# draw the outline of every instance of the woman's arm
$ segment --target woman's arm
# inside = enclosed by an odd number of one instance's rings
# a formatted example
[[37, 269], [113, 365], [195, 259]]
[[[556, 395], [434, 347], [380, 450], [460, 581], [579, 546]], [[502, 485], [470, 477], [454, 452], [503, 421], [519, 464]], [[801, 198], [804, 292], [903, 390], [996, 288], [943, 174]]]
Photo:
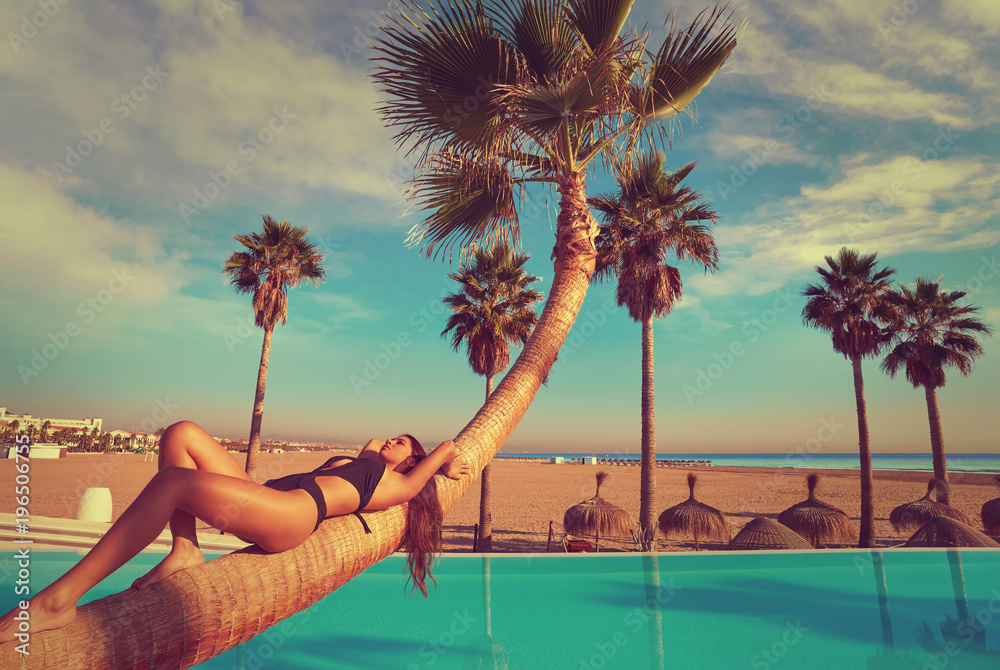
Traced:
[[359, 458], [367, 453], [373, 453], [377, 455], [382, 446], [385, 444], [385, 441], [376, 439], [372, 439], [368, 441], [368, 442], [359, 453]]
[[455, 443], [451, 440], [447, 440], [441, 444], [404, 475], [406, 485], [407, 501], [415, 496], [438, 470], [444, 467], [444, 475], [456, 479], [468, 472], [468, 465], [462, 460], [455, 461]]

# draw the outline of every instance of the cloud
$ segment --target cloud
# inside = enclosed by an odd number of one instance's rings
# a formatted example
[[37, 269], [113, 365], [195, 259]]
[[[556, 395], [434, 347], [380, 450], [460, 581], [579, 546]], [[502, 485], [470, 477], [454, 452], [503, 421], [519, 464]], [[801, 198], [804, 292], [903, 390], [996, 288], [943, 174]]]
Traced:
[[[50, 168], [90, 138], [91, 147], [70, 175], [51, 173], [51, 179], [72, 185], [80, 195], [120, 188], [143, 194], [146, 204], [173, 210], [196, 199], [196, 191], [214, 193], [205, 208], [234, 203], [250, 192], [293, 204], [312, 191], [361, 196], [388, 204], [400, 202], [399, 182], [410, 170], [399, 165], [390, 135], [374, 112], [379, 95], [363, 70], [365, 59], [350, 62], [324, 49], [324, 40], [304, 39], [304, 26], [327, 25], [332, 33], [348, 39], [352, 34], [323, 3], [300, 5], [281, 22], [271, 23], [266, 16], [249, 12], [244, 4], [228, 0], [162, 0], [149, 6], [107, 0], [90, 4], [69, 3], [16, 55], [9, 48], [0, 59], [0, 82], [10, 100], [16, 100], [0, 131], [0, 160]], [[20, 15], [37, 9], [36, 3], [20, 2], [3, 12], [4, 25], [17, 25]]]
[[324, 312], [329, 314], [327, 321], [335, 328], [342, 327], [353, 322], [362, 321], [374, 321], [382, 315], [379, 310], [363, 306], [350, 296], [325, 293], [313, 295], [315, 302], [322, 306]]
[[[734, 165], [749, 159], [759, 165], [802, 165], [813, 168], [821, 160], [810, 151], [811, 147], [799, 147], [795, 142], [796, 137], [795, 126], [789, 123], [796, 117], [786, 109], [779, 110], [751, 107], [737, 110], [721, 110], [713, 115], [712, 127], [694, 138], [690, 145], [695, 153], [700, 153], [702, 146], [714, 156]], [[820, 101], [816, 100], [817, 109]]]
[[[762, 88], [775, 98], [805, 99], [816, 87], [825, 86], [830, 94], [830, 106], [846, 117], [863, 117], [896, 121], [924, 121], [961, 128], [982, 127], [997, 117], [984, 102], [996, 92], [992, 79], [997, 55], [996, 40], [992, 38], [998, 24], [996, 7], [979, 9], [982, 3], [966, 0], [946, 12], [934, 3], [916, 3], [917, 9], [894, 17], [904, 3], [893, 0], [874, 0], [864, 3], [848, 0], [804, 4], [795, 0], [760, 0], [742, 5], [749, 24], [725, 74], [712, 83], [713, 88], [758, 93]], [[703, 7], [694, 0], [681, 1], [680, 16], [692, 16]], [[653, 15], [668, 15], [674, 3], [662, 3]], [[890, 28], [880, 29], [880, 21]]]
[[699, 290], [707, 295], [760, 294], [777, 288], [845, 245], [876, 249], [883, 255], [935, 249], [949, 251], [983, 248], [1000, 243], [1000, 231], [996, 224], [993, 204], [1000, 193], [1000, 164], [991, 158], [946, 158], [925, 162], [917, 156], [894, 156], [880, 160], [870, 153], [843, 158], [838, 175], [827, 185], [802, 185], [798, 194], [758, 208], [735, 225], [727, 225], [725, 235], [720, 237], [721, 272], [699, 280]]

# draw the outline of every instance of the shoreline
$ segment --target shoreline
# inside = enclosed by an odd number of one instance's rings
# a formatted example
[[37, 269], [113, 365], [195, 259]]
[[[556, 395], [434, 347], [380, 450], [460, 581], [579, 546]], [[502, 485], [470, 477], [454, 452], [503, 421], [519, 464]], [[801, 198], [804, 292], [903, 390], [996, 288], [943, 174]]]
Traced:
[[[492, 493], [493, 552], [546, 552], [550, 520], [553, 528], [553, 551], [561, 551], [563, 513], [572, 505], [594, 496], [596, 472], [603, 469], [610, 474], [601, 489], [602, 498], [625, 509], [635, 521], [638, 515], [639, 467], [632, 465], [586, 465], [570, 462], [560, 464], [503, 459], [493, 460]], [[657, 467], [656, 514], [688, 498], [687, 473], [698, 474], [696, 500], [720, 509], [729, 520], [734, 535], [756, 516], [775, 518], [784, 509], [806, 498], [805, 476], [811, 472], [820, 474], [817, 497], [846, 511], [857, 529], [860, 512], [859, 470], [793, 467], [713, 466]], [[78, 498], [88, 487], [106, 487], [111, 490], [115, 520], [156, 472], [155, 461], [136, 454], [73, 454], [63, 459], [36, 459], [31, 462], [30, 514], [74, 520]], [[879, 548], [902, 544], [910, 534], [895, 533], [888, 521], [889, 512], [896, 506], [923, 497], [930, 473], [910, 470], [874, 470], [875, 538]], [[952, 506], [968, 515], [977, 529], [982, 530], [980, 515], [982, 503], [1000, 496], [994, 473], [950, 472]], [[443, 542], [445, 552], [471, 552], [474, 526], [478, 521], [480, 484], [477, 480], [444, 519]], [[261, 454], [258, 481], [311, 470], [329, 458], [329, 452], [285, 452], [281, 454]], [[631, 551], [635, 548], [630, 538], [601, 538], [601, 550]], [[661, 535], [657, 544], [659, 551], [692, 551], [694, 546], [687, 540], [664, 540]], [[0, 509], [15, 510], [14, 485], [0, 490]], [[14, 482], [14, 460], [0, 458], [0, 480]], [[723, 549], [723, 543], [700, 543], [704, 549]], [[199, 532], [219, 532], [200, 522]]]

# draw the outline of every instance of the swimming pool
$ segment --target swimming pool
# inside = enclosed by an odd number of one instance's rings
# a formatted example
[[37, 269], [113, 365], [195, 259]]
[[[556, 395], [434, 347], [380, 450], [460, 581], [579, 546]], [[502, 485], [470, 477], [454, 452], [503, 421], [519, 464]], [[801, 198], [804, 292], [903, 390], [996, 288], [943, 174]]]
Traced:
[[[875, 553], [864, 551], [626, 554], [445, 556], [437, 570], [438, 586], [429, 599], [405, 595], [403, 556], [394, 556], [376, 565], [306, 611], [287, 620], [249, 642], [200, 666], [204, 668], [348, 668], [421, 670], [427, 668], [565, 668], [572, 670], [648, 667], [689, 668], [1000, 668], [1000, 550], [898, 550]], [[80, 558], [74, 552], [35, 552], [32, 563], [33, 588], [41, 588]], [[87, 596], [91, 599], [123, 589], [162, 557], [146, 552], [118, 571]], [[13, 588], [3, 588], [0, 605], [5, 610], [14, 605]]]

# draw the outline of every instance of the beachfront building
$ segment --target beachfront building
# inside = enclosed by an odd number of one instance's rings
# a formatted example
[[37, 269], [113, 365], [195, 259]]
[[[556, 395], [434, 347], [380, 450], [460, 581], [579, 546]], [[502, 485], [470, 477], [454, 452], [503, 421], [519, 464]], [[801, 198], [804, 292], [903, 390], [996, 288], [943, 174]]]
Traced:
[[158, 440], [158, 436], [145, 433], [120, 430], [112, 430], [107, 433], [110, 437], [110, 446], [118, 449], [133, 450], [137, 448], [145, 448], [157, 444]]
[[66, 429], [70, 430], [92, 432], [95, 428], [100, 434], [102, 426], [102, 418], [68, 419], [62, 419], [43, 417], [35, 417], [29, 414], [20, 415], [8, 413], [6, 407], [0, 407], [0, 426], [5, 427], [16, 421], [18, 422], [18, 431], [22, 432], [33, 426], [39, 431], [46, 422], [50, 423], [48, 429], [50, 434]]

